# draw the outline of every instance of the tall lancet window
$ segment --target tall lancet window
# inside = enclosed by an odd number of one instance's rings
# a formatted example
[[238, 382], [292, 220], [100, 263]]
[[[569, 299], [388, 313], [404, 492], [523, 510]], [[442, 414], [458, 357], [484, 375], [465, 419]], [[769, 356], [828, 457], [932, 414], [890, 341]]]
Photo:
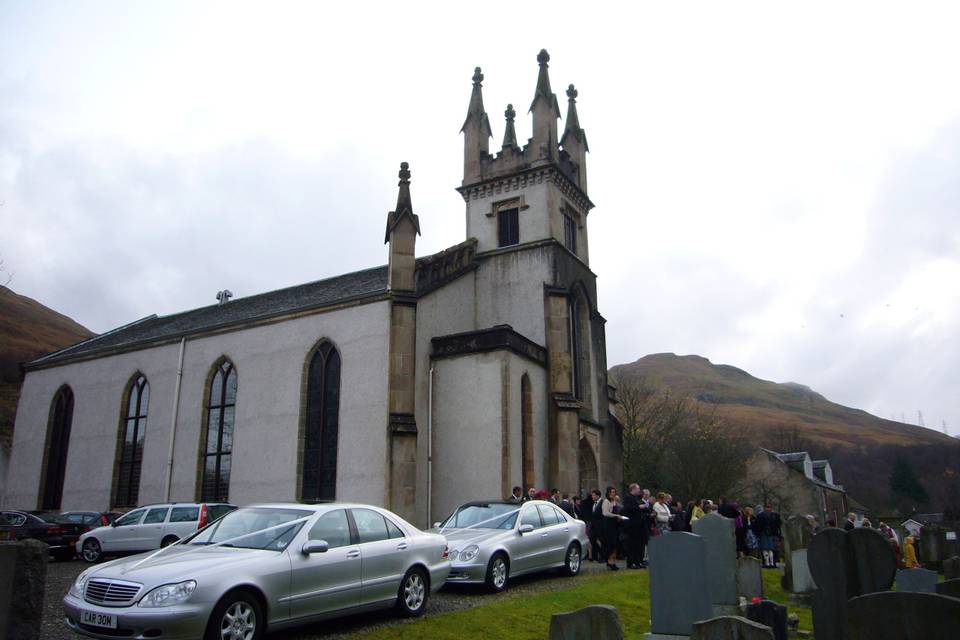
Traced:
[[337, 457], [339, 428], [339, 406], [341, 361], [339, 353], [331, 343], [323, 342], [315, 351], [309, 362], [303, 445], [301, 499], [305, 502], [334, 501], [336, 496]]
[[45, 511], [59, 511], [64, 484], [74, 404], [74, 396], [69, 386], [64, 385], [58, 391], [53, 401], [47, 436], [47, 443], [44, 460], [44, 470], [41, 489], [40, 508]]
[[125, 400], [125, 417], [122, 422], [118, 456], [116, 483], [113, 503], [115, 507], [135, 507], [138, 503], [138, 497], [149, 400], [149, 386], [145, 377], [141, 374], [136, 376], [128, 388]]
[[202, 475], [200, 501], [228, 501], [235, 418], [235, 408], [237, 392], [237, 376], [235, 366], [228, 360], [224, 360], [217, 367], [210, 384], [204, 447], [202, 455]]

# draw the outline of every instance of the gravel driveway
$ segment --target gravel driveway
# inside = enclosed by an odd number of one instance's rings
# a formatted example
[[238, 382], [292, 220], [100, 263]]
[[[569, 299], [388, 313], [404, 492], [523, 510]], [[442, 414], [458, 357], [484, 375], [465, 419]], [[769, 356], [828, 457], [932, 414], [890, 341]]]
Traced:
[[[544, 573], [512, 579], [506, 592], [499, 594], [489, 594], [478, 588], [461, 585], [448, 586], [430, 597], [425, 615], [461, 610], [527, 594], [560, 590], [571, 587], [576, 581], [561, 576], [555, 572]], [[61, 600], [78, 574], [89, 565], [81, 561], [49, 562], [48, 567], [42, 634], [43, 640], [76, 640], [82, 637], [69, 631], [62, 619]], [[336, 639], [384, 627], [410, 622], [394, 616], [390, 610], [330, 620], [308, 626], [296, 628], [268, 635], [269, 640], [311, 640], [317, 638]], [[601, 563], [583, 562], [582, 572], [589, 573], [606, 570]]]

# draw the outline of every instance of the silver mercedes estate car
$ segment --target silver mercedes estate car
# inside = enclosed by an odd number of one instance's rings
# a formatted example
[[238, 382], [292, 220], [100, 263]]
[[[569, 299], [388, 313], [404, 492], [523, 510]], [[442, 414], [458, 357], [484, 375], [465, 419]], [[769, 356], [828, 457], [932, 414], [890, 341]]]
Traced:
[[519, 504], [499, 501], [476, 501], [463, 504], [433, 530], [445, 536], [451, 549], [449, 555], [452, 565], [447, 583], [470, 583], [485, 584], [492, 592], [505, 590], [509, 577], [559, 567], [570, 577], [580, 572], [582, 551], [588, 540], [584, 522], [574, 519], [550, 502], [533, 500]]
[[389, 511], [360, 504], [265, 504], [238, 509], [177, 543], [154, 552], [120, 559], [92, 567], [80, 574], [63, 600], [67, 626], [78, 633], [95, 638], [258, 640], [269, 630], [317, 621], [329, 617], [394, 606], [402, 616], [422, 615], [430, 593], [442, 587], [450, 570], [446, 541], [441, 535], [423, 532]]

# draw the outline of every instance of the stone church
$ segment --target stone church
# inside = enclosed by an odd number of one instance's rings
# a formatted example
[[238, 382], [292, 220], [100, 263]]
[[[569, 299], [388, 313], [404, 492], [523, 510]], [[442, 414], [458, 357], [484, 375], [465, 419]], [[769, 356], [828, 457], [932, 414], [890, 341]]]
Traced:
[[574, 492], [621, 482], [621, 434], [610, 409], [603, 317], [597, 308], [596, 277], [589, 267], [588, 234], [587, 139], [577, 117], [577, 91], [570, 84], [565, 123], [549, 80], [547, 51], [541, 51], [532, 112], [533, 137], [522, 147], [517, 140], [513, 105], [507, 105], [502, 149], [490, 153], [491, 126], [483, 104], [481, 71], [477, 67], [464, 125], [464, 172], [459, 191], [466, 205], [466, 240], [435, 255], [415, 257], [420, 224], [412, 206], [409, 167], [401, 163], [397, 204], [386, 220], [387, 265], [240, 299], [218, 296], [220, 304], [166, 316], [145, 318], [27, 363], [3, 505], [10, 507], [57, 510], [125, 508], [160, 501], [355, 501], [382, 505], [422, 526], [442, 518], [463, 500], [507, 496], [514, 484]]

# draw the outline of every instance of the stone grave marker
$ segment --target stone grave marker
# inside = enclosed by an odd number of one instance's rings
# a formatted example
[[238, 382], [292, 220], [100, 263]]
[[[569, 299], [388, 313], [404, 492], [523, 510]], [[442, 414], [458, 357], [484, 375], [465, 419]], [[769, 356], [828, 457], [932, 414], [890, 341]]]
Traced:
[[617, 609], [607, 605], [592, 605], [570, 612], [552, 614], [549, 631], [549, 640], [623, 640], [623, 633]]
[[945, 531], [939, 526], [935, 524], [926, 524], [921, 528], [920, 537], [919, 559], [922, 564], [938, 566], [945, 558], [943, 552], [945, 544]]
[[835, 528], [828, 528], [818, 533], [811, 541], [808, 558], [812, 574], [818, 588], [813, 593], [813, 612], [814, 634], [817, 640], [846, 640], [847, 600], [858, 596], [888, 590], [893, 582], [896, 565], [894, 553], [886, 539], [876, 530], [860, 528], [848, 532]]
[[756, 603], [747, 604], [747, 618], [753, 621], [767, 626], [772, 629], [775, 640], [788, 640], [788, 624], [787, 607], [771, 600], [763, 600]]
[[942, 567], [944, 576], [946, 580], [950, 580], [960, 578], [960, 557], [954, 556], [943, 561]]
[[770, 627], [739, 616], [722, 616], [694, 623], [690, 640], [774, 640], [774, 634]]
[[816, 589], [816, 585], [809, 568], [808, 549], [801, 549], [790, 552], [791, 578], [792, 592], [798, 594], [807, 594], [811, 593]]
[[705, 572], [688, 569], [705, 566], [707, 562], [707, 543], [702, 537], [688, 532], [672, 532], [652, 539], [649, 546], [651, 632], [645, 636], [649, 640], [657, 640], [672, 636], [689, 636], [695, 622], [713, 617]]
[[935, 592], [938, 594], [958, 598], [960, 598], [960, 578], [956, 578], [935, 584]]
[[749, 601], [753, 598], [763, 598], [763, 587], [761, 563], [758, 559], [751, 557], [742, 557], [737, 560], [737, 573], [736, 577], [737, 585], [737, 591], [739, 596], [745, 598]]
[[[960, 630], [960, 599], [936, 594], [908, 592], [879, 592], [852, 598], [847, 605], [846, 636], [849, 640], [949, 640], [957, 637]], [[821, 640], [820, 631], [815, 630], [817, 640]]]
[[784, 574], [780, 581], [784, 590], [795, 593], [803, 593], [812, 590], [809, 572], [805, 566], [800, 568], [798, 577], [805, 591], [797, 591], [794, 585], [794, 557], [799, 558], [806, 564], [806, 550], [813, 536], [813, 525], [806, 516], [793, 515], [786, 519], [782, 526], [785, 568]]
[[704, 569], [714, 614], [718, 616], [736, 613], [739, 602], [737, 590], [737, 558], [734, 520], [714, 512], [700, 518], [692, 525], [693, 533], [700, 536], [705, 540], [707, 557]]
[[41, 637], [43, 609], [48, 557], [49, 552], [46, 544], [37, 540], [30, 539], [19, 542], [0, 542], [0, 591], [0, 638], [6, 638], [10, 640], [36, 640]]
[[921, 568], [911, 568], [897, 571], [895, 580], [896, 590], [899, 592], [912, 592], [935, 593], [935, 586], [938, 581], [938, 575], [936, 572]]

